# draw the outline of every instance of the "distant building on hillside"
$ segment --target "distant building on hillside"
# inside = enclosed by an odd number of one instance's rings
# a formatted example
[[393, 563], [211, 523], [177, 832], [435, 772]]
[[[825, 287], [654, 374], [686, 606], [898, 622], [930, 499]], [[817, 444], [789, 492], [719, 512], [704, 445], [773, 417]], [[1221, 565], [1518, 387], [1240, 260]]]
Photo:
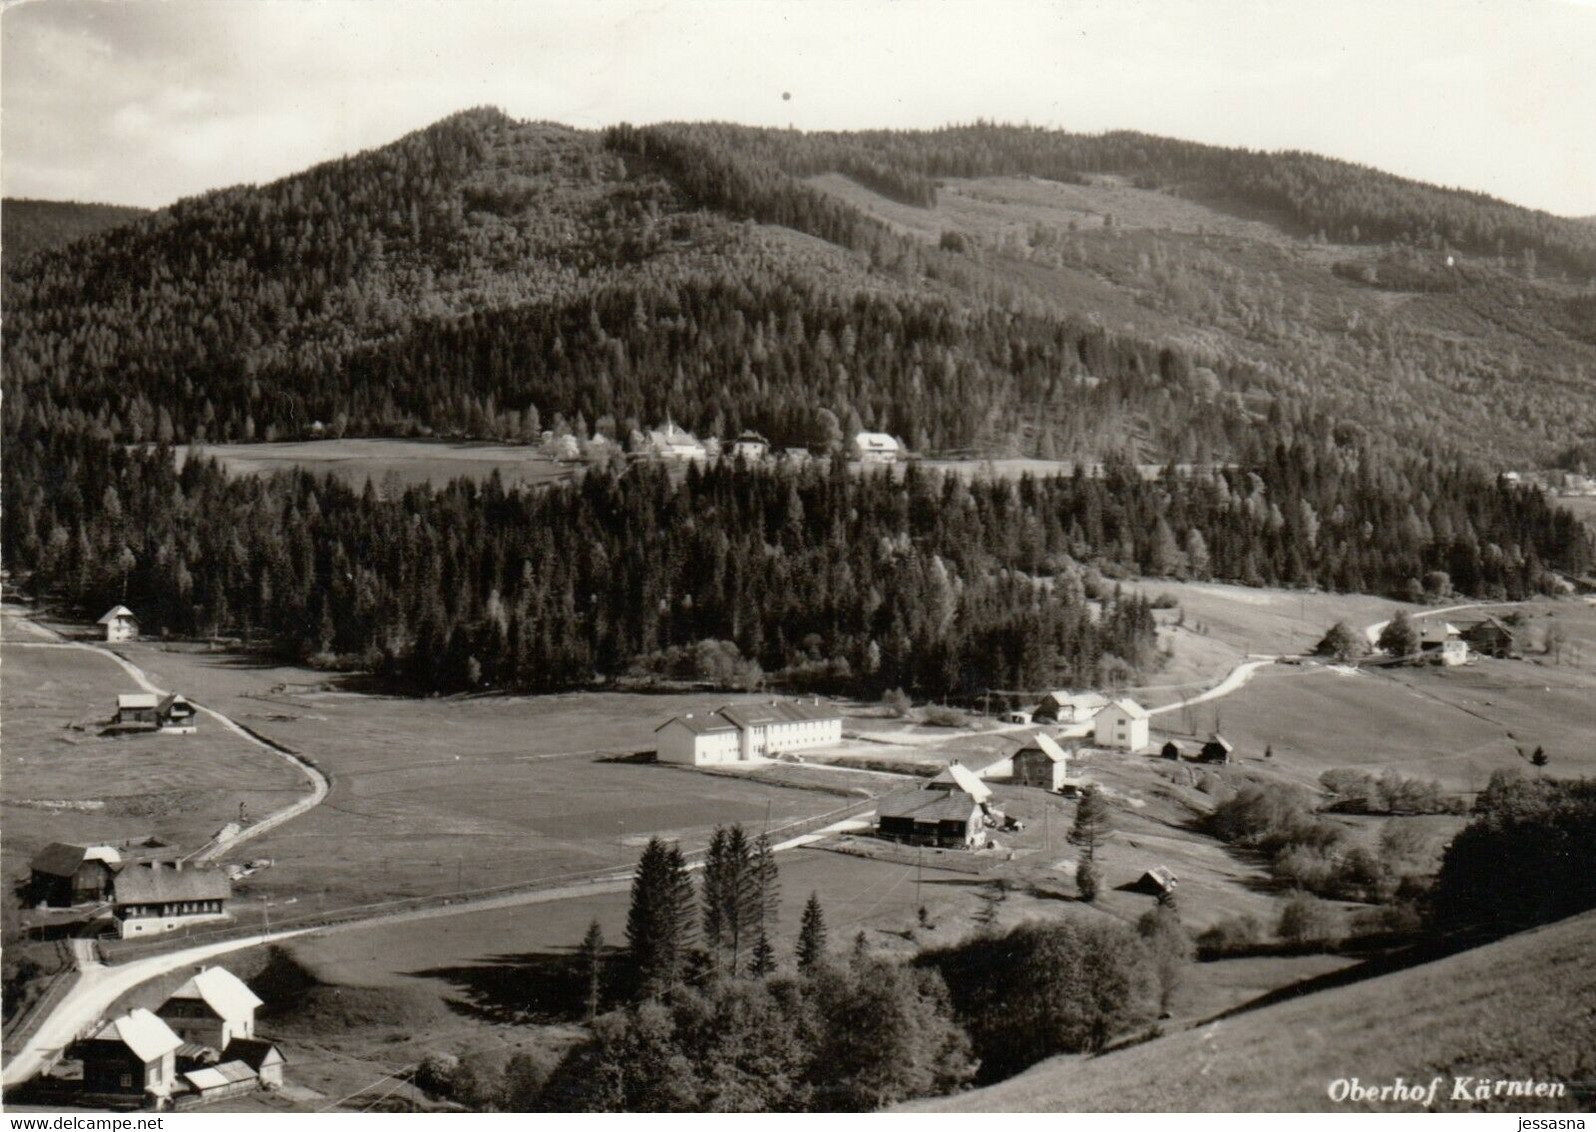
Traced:
[[1182, 758], [1182, 753], [1179, 745], [1173, 740], [1168, 740], [1163, 746], [1160, 753], [1161, 757], [1167, 760], [1178, 761]]
[[1173, 893], [1178, 884], [1178, 879], [1167, 867], [1156, 866], [1143, 873], [1134, 886], [1136, 890], [1149, 895], [1162, 897]]
[[650, 454], [663, 459], [689, 461], [707, 459], [708, 452], [703, 442], [689, 432], [668, 421], [664, 428], [649, 432]]
[[1460, 633], [1463, 641], [1476, 652], [1484, 656], [1495, 658], [1513, 657], [1520, 649], [1513, 629], [1494, 616], [1488, 616], [1463, 628]]
[[104, 639], [108, 642], [118, 642], [136, 639], [139, 634], [139, 626], [136, 616], [125, 605], [116, 605], [96, 622], [103, 627]]
[[83, 1092], [98, 1097], [122, 1098], [144, 1102], [157, 1102], [170, 1097], [176, 1084], [176, 1054], [183, 1042], [160, 1018], [146, 1009], [138, 1008], [99, 1027], [87, 1038], [75, 1044], [71, 1054], [83, 1064]]
[[231, 898], [231, 884], [225, 873], [215, 869], [184, 866], [182, 862], [139, 862], [118, 872], [112, 884], [111, 899], [119, 935], [123, 938], [167, 933], [193, 924], [227, 919], [226, 902]]
[[1201, 763], [1226, 764], [1231, 762], [1234, 749], [1234, 745], [1218, 733], [1215, 733], [1203, 744], [1196, 759]]
[[166, 999], [155, 1012], [185, 1042], [208, 1047], [220, 1053], [236, 1040], [254, 1038], [255, 1012], [263, 1003], [240, 978], [224, 967], [202, 967]]
[[1046, 693], [1032, 714], [1036, 720], [1050, 720], [1062, 724], [1086, 723], [1110, 703], [1109, 697], [1095, 692], [1076, 693], [1064, 690]]
[[769, 442], [757, 432], [748, 430], [741, 433], [731, 445], [731, 454], [733, 458], [742, 458], [750, 462], [762, 461], [768, 454], [770, 450]]
[[1094, 716], [1094, 744], [1099, 747], [1130, 751], [1137, 751], [1147, 746], [1150, 738], [1149, 713], [1140, 705], [1125, 697], [1114, 701]]
[[160, 730], [179, 733], [191, 733], [196, 730], [197, 710], [192, 703], [179, 693], [171, 693], [161, 698], [156, 709], [157, 724]]
[[1445, 666], [1455, 666], [1465, 664], [1468, 658], [1468, 644], [1457, 627], [1449, 623], [1427, 625], [1422, 631], [1420, 649], [1422, 654]]
[[856, 435], [853, 445], [854, 454], [862, 464], [891, 464], [897, 461], [900, 451], [900, 445], [894, 437], [882, 432], [861, 431]]
[[727, 705], [699, 716], [691, 712], [671, 719], [657, 728], [656, 761], [686, 765], [713, 765], [775, 758], [783, 754], [834, 745], [841, 741], [842, 713], [836, 708], [816, 701], [811, 703], [773, 700], [766, 704], [750, 703]]
[[1069, 760], [1067, 752], [1046, 734], [1038, 732], [1013, 755], [1014, 780], [1017, 784], [1058, 792], [1069, 777]]

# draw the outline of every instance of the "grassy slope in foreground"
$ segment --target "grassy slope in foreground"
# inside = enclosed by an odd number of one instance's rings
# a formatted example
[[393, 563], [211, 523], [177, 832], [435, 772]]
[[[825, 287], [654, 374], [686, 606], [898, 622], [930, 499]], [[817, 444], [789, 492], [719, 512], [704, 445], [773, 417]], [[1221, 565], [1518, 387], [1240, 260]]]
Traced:
[[[1596, 938], [1596, 913], [1589, 913], [1418, 967], [1242, 1014], [1095, 1058], [1053, 1058], [1006, 1082], [919, 1107], [965, 1111], [1280, 1111], [1334, 1110], [1326, 1089], [1335, 1079], [1357, 1077], [1364, 1086], [1445, 1078], [1438, 1092], [1437, 1109], [1516, 1111], [1589, 1107], [1591, 1096], [1462, 1104], [1438, 1099], [1451, 1091], [1453, 1077], [1596, 1083], [1596, 965], [1588, 960]], [[1391, 1104], [1379, 1108], [1404, 1111], [1415, 1106]]]

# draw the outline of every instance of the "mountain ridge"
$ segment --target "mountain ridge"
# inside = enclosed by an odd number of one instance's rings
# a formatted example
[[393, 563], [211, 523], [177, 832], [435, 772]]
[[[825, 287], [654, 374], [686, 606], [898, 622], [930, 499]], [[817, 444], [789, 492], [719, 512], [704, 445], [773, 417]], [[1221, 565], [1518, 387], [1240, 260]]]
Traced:
[[[477, 107], [370, 150], [264, 185], [215, 190], [39, 257], [7, 285], [9, 386], [48, 392], [38, 413], [73, 416], [128, 441], [302, 437], [316, 420], [365, 434], [518, 436], [543, 417], [627, 431], [667, 418], [717, 433], [755, 426], [783, 443], [823, 443], [828, 420], [898, 432], [917, 450], [1094, 457], [1125, 446], [1148, 459], [1219, 459], [1259, 420], [1289, 429], [1323, 414], [1409, 445], [1461, 445], [1499, 463], [1536, 463], [1596, 432], [1590, 374], [1596, 362], [1596, 306], [1568, 276], [1596, 246], [1525, 209], [1429, 187], [1379, 213], [1406, 182], [1326, 159], [1258, 155], [1121, 132], [1097, 137], [1003, 127], [806, 136], [715, 124], [580, 131]], [[1211, 208], [1190, 183], [1237, 160], [1247, 175], [1227, 188], [1248, 209], [1280, 212], [1281, 195], [1304, 177], [1330, 194], [1292, 205], [1299, 221], [1406, 232], [1409, 243], [1224, 237], [1104, 223], [989, 240], [948, 220], [955, 171], [1011, 180], [1024, 163], [1094, 193], [1105, 176], [1136, 199]], [[1481, 240], [1494, 232], [1502, 251], [1442, 270], [1451, 235]], [[883, 213], [888, 204], [931, 218], [930, 234], [905, 233]], [[837, 172], [874, 199], [847, 199], [812, 180]], [[742, 306], [741, 323], [706, 331]], [[58, 373], [62, 356], [74, 358], [74, 381]], [[1092, 162], [1126, 171], [1083, 173]], [[1378, 186], [1359, 198], [1360, 175]]]

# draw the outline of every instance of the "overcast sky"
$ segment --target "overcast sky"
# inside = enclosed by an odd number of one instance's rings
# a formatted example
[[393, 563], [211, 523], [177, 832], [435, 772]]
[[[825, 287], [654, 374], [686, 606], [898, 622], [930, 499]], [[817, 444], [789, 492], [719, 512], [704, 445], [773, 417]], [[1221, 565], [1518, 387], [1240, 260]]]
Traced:
[[496, 104], [511, 114], [593, 128], [618, 121], [717, 119], [805, 128], [926, 127], [980, 117], [1092, 131], [1125, 127], [1227, 145], [1311, 150], [1565, 214], [1596, 215], [1596, 0], [1159, 0], [975, 0], [582, 0], [9, 0], [0, 24], [0, 162], [6, 195], [158, 205], [221, 185], [275, 179], [318, 161], [382, 143], [467, 105]]

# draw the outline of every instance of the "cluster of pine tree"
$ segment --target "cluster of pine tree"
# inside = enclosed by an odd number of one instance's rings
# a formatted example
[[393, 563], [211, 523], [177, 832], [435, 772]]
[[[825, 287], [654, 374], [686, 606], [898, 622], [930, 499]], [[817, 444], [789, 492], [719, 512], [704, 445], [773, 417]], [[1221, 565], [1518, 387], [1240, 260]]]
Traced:
[[1580, 574], [1590, 565], [1590, 540], [1577, 521], [1533, 490], [1490, 479], [1456, 462], [1382, 459], [1329, 438], [1260, 448], [1252, 465], [1146, 476], [1127, 461], [1051, 479], [976, 480], [909, 467], [902, 475], [858, 475], [839, 462], [796, 470], [752, 469], [727, 461], [677, 477], [649, 462], [595, 468], [576, 483], [527, 492], [461, 480], [441, 489], [417, 486], [388, 498], [303, 474], [231, 479], [211, 461], [190, 458], [179, 472], [169, 450], [131, 450], [78, 433], [24, 433], [5, 447], [5, 530], [9, 569], [35, 591], [92, 611], [120, 601], [136, 607], [148, 631], [181, 635], [234, 635], [318, 663], [383, 672], [423, 690], [554, 689], [586, 686], [704, 641], [731, 642], [742, 656], [777, 678], [804, 672], [814, 688], [869, 696], [899, 686], [925, 697], [974, 697], [987, 688], [1043, 688], [1153, 668], [1158, 660], [1151, 611], [1144, 600], [1106, 590], [1093, 571], [1408, 595], [1428, 573], [1445, 570], [1458, 593], [1512, 599], [1550, 587], [1553, 569]]

